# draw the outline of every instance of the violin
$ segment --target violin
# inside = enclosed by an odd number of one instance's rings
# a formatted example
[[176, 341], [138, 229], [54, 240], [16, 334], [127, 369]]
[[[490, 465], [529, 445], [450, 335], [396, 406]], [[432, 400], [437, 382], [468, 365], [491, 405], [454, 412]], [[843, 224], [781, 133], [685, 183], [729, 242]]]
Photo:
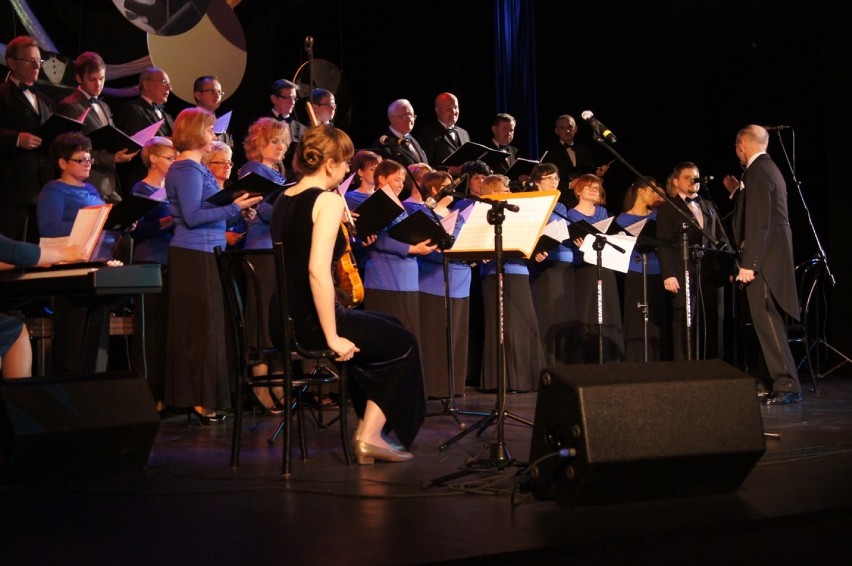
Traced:
[[351, 245], [357, 235], [352, 217], [344, 198], [344, 211], [345, 221], [340, 224], [346, 241], [345, 251], [335, 265], [335, 286], [339, 301], [348, 308], [356, 307], [364, 301], [364, 287], [358, 271], [357, 265]]

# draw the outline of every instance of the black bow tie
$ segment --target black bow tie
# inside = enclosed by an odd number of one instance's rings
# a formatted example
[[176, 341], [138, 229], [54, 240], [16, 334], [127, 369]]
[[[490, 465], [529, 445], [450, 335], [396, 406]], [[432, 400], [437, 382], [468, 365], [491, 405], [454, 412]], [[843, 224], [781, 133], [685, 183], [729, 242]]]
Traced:
[[455, 126], [450, 126], [446, 129], [450, 132], [455, 132], [457, 131], [457, 127]]
[[404, 137], [403, 135], [402, 141], [405, 143], [412, 143], [412, 137], [409, 135], [405, 135]]
[[574, 147], [574, 145], [572, 144], [562, 143], [563, 147], [567, 149], [573, 149]]
[[701, 197], [697, 195], [693, 197], [687, 197], [684, 199], [688, 204], [693, 202], [696, 203], [700, 204], [701, 198]]
[[19, 83], [18, 88], [23, 92], [25, 92], [29, 90], [32, 91], [33, 89], [33, 85], [28, 85], [23, 83]]
[[89, 100], [89, 104], [99, 104], [101, 101], [101, 99], [95, 96], [92, 96]]
[[164, 104], [158, 104], [154, 103], [153, 105], [152, 103], [152, 108], [156, 111], [163, 112], [164, 110]]

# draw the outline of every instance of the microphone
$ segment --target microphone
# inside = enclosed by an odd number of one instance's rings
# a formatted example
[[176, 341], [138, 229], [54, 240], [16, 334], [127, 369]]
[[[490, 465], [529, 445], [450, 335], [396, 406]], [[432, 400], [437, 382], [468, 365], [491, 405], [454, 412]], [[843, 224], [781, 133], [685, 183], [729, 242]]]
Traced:
[[614, 143], [617, 141], [614, 133], [598, 120], [590, 110], [586, 110], [582, 112], [581, 117], [590, 124], [595, 131], [609, 143]]
[[314, 38], [309, 35], [305, 37], [304, 46], [305, 51], [309, 52], [312, 50], [314, 42]]
[[450, 184], [441, 189], [433, 196], [426, 199], [424, 203], [427, 208], [431, 209], [435, 209], [440, 201], [447, 196], [455, 192], [456, 190], [466, 178], [469, 174], [464, 174]]
[[714, 176], [710, 175], [706, 175], [708, 176], [700, 177], [696, 177], [692, 179], [693, 183], [697, 183], [706, 184], [713, 180], [714, 180]]
[[778, 125], [776, 126], [764, 126], [764, 128], [768, 131], [778, 131], [786, 129], [791, 129], [791, 126], [787, 125]]

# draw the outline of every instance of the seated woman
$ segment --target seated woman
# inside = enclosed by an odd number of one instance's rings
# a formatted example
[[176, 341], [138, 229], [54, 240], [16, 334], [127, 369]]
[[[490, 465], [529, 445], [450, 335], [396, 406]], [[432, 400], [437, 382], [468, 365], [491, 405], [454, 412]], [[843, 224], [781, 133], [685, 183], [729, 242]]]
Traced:
[[90, 154], [92, 142], [85, 136], [77, 132], [58, 135], [50, 146], [51, 155], [57, 160], [57, 165], [61, 173], [59, 179], [48, 182], [39, 193], [37, 203], [37, 215], [40, 237], [62, 237], [70, 234], [79, 210], [87, 206], [105, 205], [105, 203], [97, 189], [86, 181], [89, 177], [94, 161]]
[[[0, 313], [0, 369], [4, 378], [17, 378], [32, 377], [32, 352], [27, 329], [23, 321], [15, 316]], [[84, 250], [78, 246], [59, 248], [41, 248], [34, 244], [15, 241], [0, 234], [0, 270], [10, 269], [16, 266], [32, 266], [45, 267], [61, 262], [70, 262], [83, 261], [85, 257]]]
[[[538, 323], [529, 285], [529, 274], [526, 259], [506, 259], [504, 263], [504, 324], [505, 366], [507, 373], [508, 391], [532, 391], [538, 389], [539, 376], [545, 364]], [[496, 313], [497, 289], [496, 261], [486, 261], [481, 268], [485, 339], [482, 364], [482, 390], [493, 390], [499, 387], [499, 368], [497, 361], [499, 342], [499, 327]], [[482, 196], [487, 199], [491, 194], [509, 193], [508, 178], [502, 175], [491, 175], [484, 179], [481, 186]]]
[[[332, 262], [344, 252], [345, 242], [341, 228], [343, 202], [335, 189], [348, 173], [348, 160], [353, 156], [353, 144], [345, 132], [330, 126], [317, 126], [306, 131], [297, 153], [298, 168], [304, 175], [296, 185], [285, 190], [275, 203], [271, 225], [272, 238], [284, 244], [288, 298], [301, 342], [308, 348], [332, 348], [342, 361], [350, 361], [349, 373], [353, 404], [360, 421], [355, 434], [354, 450], [359, 464], [370, 464], [377, 460], [399, 462], [413, 459], [412, 453], [391, 446], [381, 433], [386, 425], [406, 447], [410, 447], [424, 419], [426, 407], [419, 353], [414, 336], [393, 319], [373, 312], [345, 309], [336, 301], [331, 268]], [[282, 315], [273, 309], [272, 319]]]

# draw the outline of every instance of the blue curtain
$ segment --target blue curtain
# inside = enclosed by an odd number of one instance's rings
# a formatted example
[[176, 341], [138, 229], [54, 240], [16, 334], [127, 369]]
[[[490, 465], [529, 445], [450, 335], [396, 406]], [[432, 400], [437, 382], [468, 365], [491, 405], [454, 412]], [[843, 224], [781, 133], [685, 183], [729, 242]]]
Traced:
[[508, 112], [517, 119], [516, 139], [512, 144], [519, 148], [521, 156], [537, 159], [539, 154], [538, 145], [539, 134], [536, 89], [536, 65], [534, 0], [494, 0], [495, 26], [495, 50], [496, 104], [497, 112]]

